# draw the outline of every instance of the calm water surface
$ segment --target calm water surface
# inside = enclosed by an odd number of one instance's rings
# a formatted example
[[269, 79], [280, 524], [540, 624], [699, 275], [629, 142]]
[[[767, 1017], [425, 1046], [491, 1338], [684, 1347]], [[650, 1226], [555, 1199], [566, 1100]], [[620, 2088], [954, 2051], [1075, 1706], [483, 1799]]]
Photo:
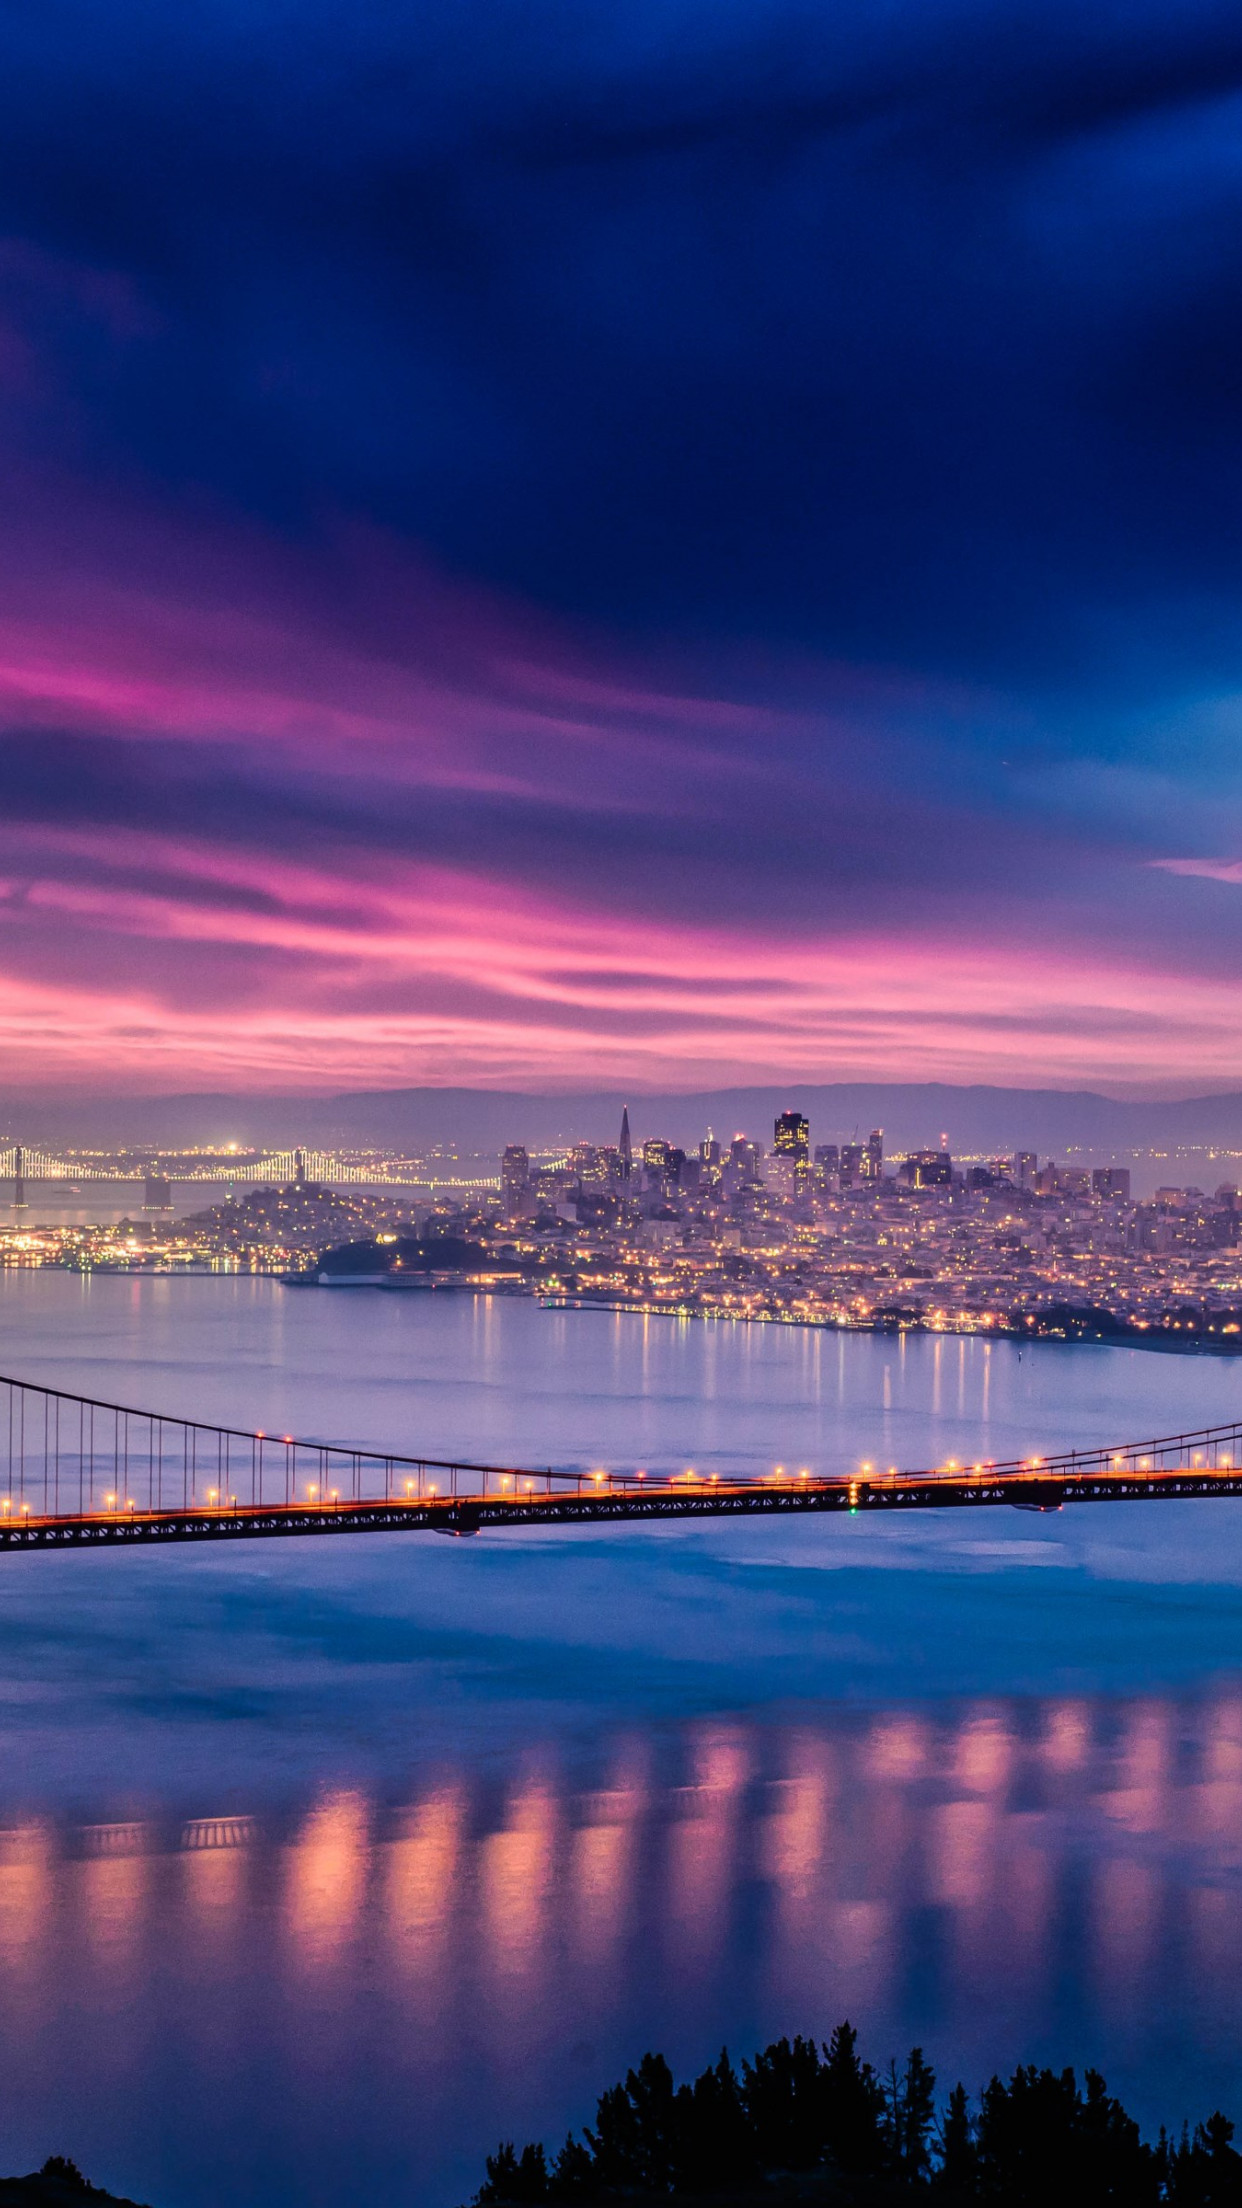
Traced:
[[[1083, 1508], [1059, 1514], [533, 1532], [460, 1543], [419, 1536], [0, 1560], [0, 2134], [5, 2169], [60, 2151], [156, 2208], [326, 2208], [345, 2199], [451, 2208], [478, 2184], [483, 2152], [503, 2133], [557, 2139], [648, 2043], [688, 2066], [787, 2028], [824, 2032], [849, 2013], [880, 2060], [920, 2039], [948, 2080], [1022, 2057], [1095, 2061], [1152, 2122], [1242, 2103], [1242, 1519], [1224, 1503]], [[284, 1291], [271, 1282], [0, 1274], [0, 1370], [166, 1410], [398, 1448], [566, 1465], [910, 1464], [1152, 1434], [1238, 1415], [1242, 1367], [1128, 1351], [868, 1337], [541, 1312], [525, 1301]]]

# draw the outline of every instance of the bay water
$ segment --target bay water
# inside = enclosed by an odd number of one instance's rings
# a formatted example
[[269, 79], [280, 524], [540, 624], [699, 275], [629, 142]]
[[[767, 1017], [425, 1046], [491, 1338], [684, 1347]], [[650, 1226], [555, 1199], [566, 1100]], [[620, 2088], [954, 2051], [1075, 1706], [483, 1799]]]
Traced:
[[[786, 2030], [824, 2034], [848, 2014], [877, 2060], [921, 2042], [947, 2085], [1020, 2060], [1094, 2061], [1148, 2124], [1242, 2104], [1242, 1508], [1226, 1501], [941, 1514], [500, 1532], [462, 1543], [419, 1534], [0, 1558], [0, 2170], [68, 2152], [98, 2181], [162, 2208], [454, 2207], [480, 2182], [483, 2155], [501, 2136], [558, 2141], [625, 2065], [656, 2045], [683, 2071]], [[0, 1371], [144, 1408], [413, 1453], [579, 1468], [909, 1467], [1156, 1436], [1237, 1416], [1242, 1370], [1234, 1361], [1095, 1347], [869, 1335], [542, 1310], [521, 1298], [287, 1290], [273, 1280], [139, 1278], [0, 1272]]]

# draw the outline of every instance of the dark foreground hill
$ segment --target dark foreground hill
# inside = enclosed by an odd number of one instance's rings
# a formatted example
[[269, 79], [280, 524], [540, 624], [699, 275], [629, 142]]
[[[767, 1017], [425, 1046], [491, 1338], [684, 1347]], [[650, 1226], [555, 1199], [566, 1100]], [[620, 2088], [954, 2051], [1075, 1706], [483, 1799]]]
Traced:
[[51, 2157], [39, 2172], [25, 2176], [0, 2179], [0, 2208], [141, 2208], [138, 2204], [97, 2187], [85, 2179], [74, 2163], [62, 2157]]

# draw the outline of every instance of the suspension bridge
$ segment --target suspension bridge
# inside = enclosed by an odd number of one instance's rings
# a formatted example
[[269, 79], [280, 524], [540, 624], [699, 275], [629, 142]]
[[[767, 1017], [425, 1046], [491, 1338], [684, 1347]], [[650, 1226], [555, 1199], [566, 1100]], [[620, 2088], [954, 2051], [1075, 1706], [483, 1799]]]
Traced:
[[499, 1173], [471, 1175], [458, 1160], [389, 1157], [379, 1154], [346, 1154], [301, 1147], [260, 1152], [205, 1152], [160, 1156], [144, 1153], [122, 1158], [99, 1152], [66, 1156], [0, 1139], [0, 1182], [9, 1181], [24, 1193], [26, 1186], [45, 1182], [85, 1184], [118, 1182], [140, 1184], [151, 1174], [173, 1183], [247, 1185], [286, 1185], [304, 1182], [338, 1185], [444, 1187], [480, 1192], [499, 1188]]
[[783, 1466], [761, 1476], [686, 1470], [571, 1470], [494, 1465], [382, 1452], [319, 1439], [224, 1426], [92, 1398], [0, 1375], [0, 1549], [407, 1530], [467, 1536], [487, 1528], [658, 1519], [1006, 1506], [1048, 1511], [1070, 1503], [1242, 1496], [1242, 1422], [1094, 1450], [903, 1471], [863, 1465], [855, 1472], [825, 1474]]

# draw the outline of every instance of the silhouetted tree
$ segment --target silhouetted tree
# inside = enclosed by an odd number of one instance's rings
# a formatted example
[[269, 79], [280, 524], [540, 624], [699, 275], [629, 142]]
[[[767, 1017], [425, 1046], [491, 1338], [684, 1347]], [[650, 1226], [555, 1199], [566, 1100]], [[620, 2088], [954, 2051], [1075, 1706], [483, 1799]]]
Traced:
[[753, 2183], [760, 2173], [754, 2140], [736, 2075], [725, 2049], [715, 2067], [707, 2069], [692, 2085], [682, 2085], [676, 2094], [674, 2110], [673, 2171], [675, 2189], [689, 2193], [737, 2191]]
[[1092, 2202], [1124, 2208], [1156, 2208], [1159, 2196], [1159, 2172], [1153, 2151], [1142, 2143], [1137, 2124], [1107, 2092], [1100, 2074], [1088, 2070], [1084, 2097], [1070, 2068], [1058, 2073], [1031, 2066], [1016, 2070], [1008, 2086], [995, 2076], [985, 2091], [975, 2129], [977, 2160], [976, 2194], [980, 2200], [1004, 2203], [1004, 2208], [1043, 2208], [1058, 2195], [1071, 2191]]
[[893, 2172], [914, 2184], [922, 2183], [929, 2174], [935, 2117], [935, 2073], [925, 2060], [921, 2048], [912, 2049], [903, 2071], [891, 2062], [885, 2090], [888, 2157]]
[[584, 2200], [598, 2194], [599, 2186], [590, 2149], [570, 2133], [551, 2167], [548, 2192], [550, 2201], [570, 2203]]
[[676, 2167], [676, 2100], [673, 2077], [664, 2056], [648, 2053], [643, 2056], [637, 2069], [628, 2071], [624, 2083], [607, 2090], [598, 2101], [595, 2130], [586, 2132], [598, 2182], [605, 2187], [658, 2193], [671, 2190]]
[[[505, 2142], [488, 2158], [476, 2208], [583, 2208], [624, 2195], [689, 2197], [770, 2190], [775, 2202], [793, 2197], [811, 2171], [822, 2208], [848, 2201], [851, 2208], [895, 2208], [899, 2202], [939, 2202], [948, 2208], [1111, 2208], [1242, 2208], [1242, 2155], [1233, 2147], [1234, 2126], [1218, 2111], [1174, 2145], [1163, 2132], [1154, 2150], [1097, 2072], [1088, 2069], [1080, 2086], [1074, 2072], [1020, 2066], [1008, 2081], [993, 2076], [974, 2115], [959, 2083], [936, 2123], [934, 2073], [918, 2047], [882, 2081], [860, 2056], [854, 2028], [843, 2022], [824, 2046], [802, 2037], [774, 2042], [735, 2072], [726, 2051], [694, 2081], [677, 2086], [663, 2056], [649, 2053], [598, 2101], [594, 2128], [567, 2139], [550, 2170], [542, 2145]], [[47, 2175], [84, 2186], [72, 2166], [49, 2162]]]
[[827, 2158], [843, 2171], [853, 2174], [873, 2173], [882, 2167], [885, 2159], [885, 2098], [883, 2088], [871, 2065], [860, 2060], [857, 2050], [857, 2033], [847, 2021], [836, 2028], [825, 2051], [827, 2057], [820, 2074], [820, 2096], [823, 2115], [823, 2135]]
[[88, 2195], [98, 2191], [85, 2177], [74, 2161], [68, 2157], [54, 2155], [47, 2158], [40, 2171], [40, 2176], [58, 2180], [62, 2186]]
[[817, 2043], [799, 2036], [775, 2042], [742, 2067], [741, 2094], [758, 2163], [765, 2170], [800, 2172], [817, 2167], [826, 2151], [820, 2089], [821, 2063]]
[[1179, 2147], [1170, 2151], [1162, 2137], [1165, 2152], [1165, 2198], [1172, 2208], [1242, 2208], [1242, 2158], [1232, 2146], [1235, 2126], [1217, 2110], [1195, 2130], [1192, 2140], [1184, 2128]]
[[488, 2208], [488, 2204], [505, 2204], [505, 2208], [537, 2208], [548, 2200], [549, 2182], [544, 2150], [541, 2144], [527, 2144], [517, 2155], [512, 2142], [502, 2142], [495, 2155], [486, 2157], [487, 2180], [476, 2196], [480, 2208]]
[[940, 2163], [937, 2181], [940, 2189], [953, 2198], [969, 2198], [975, 2195], [978, 2171], [978, 2159], [966, 2088], [959, 2082], [951, 2091], [940, 2123], [938, 2140]]

